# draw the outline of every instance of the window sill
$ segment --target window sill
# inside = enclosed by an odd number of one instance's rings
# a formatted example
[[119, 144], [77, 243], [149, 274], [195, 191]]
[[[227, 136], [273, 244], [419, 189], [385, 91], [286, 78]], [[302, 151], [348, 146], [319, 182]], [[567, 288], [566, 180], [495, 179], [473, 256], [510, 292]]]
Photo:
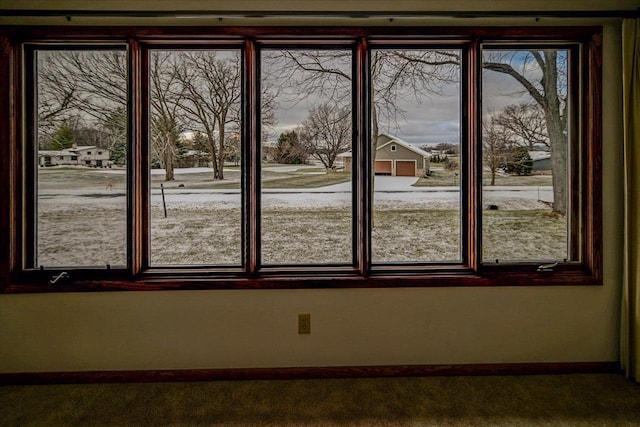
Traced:
[[34, 277], [24, 277], [5, 286], [2, 292], [6, 294], [29, 293], [68, 292], [134, 291], [251, 289], [329, 289], [352, 288], [453, 287], [533, 286], [602, 286], [602, 279], [585, 271], [578, 266], [565, 268], [561, 271], [535, 271], [534, 267], [520, 267], [508, 267], [492, 268], [480, 275], [465, 269], [454, 271], [417, 274], [413, 273], [397, 274], [374, 273], [367, 278], [354, 274], [301, 275], [273, 274], [261, 274], [253, 278], [235, 277], [215, 277], [201, 273], [182, 274], [178, 276], [169, 274], [145, 274], [139, 279], [114, 278], [106, 280], [79, 279], [60, 284], [50, 285]]

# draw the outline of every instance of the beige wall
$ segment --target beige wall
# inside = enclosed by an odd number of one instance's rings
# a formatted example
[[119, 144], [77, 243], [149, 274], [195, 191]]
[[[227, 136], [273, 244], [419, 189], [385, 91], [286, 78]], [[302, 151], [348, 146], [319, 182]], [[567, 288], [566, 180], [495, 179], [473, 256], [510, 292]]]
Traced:
[[[604, 36], [604, 149], [603, 162], [604, 184], [604, 287], [516, 287], [384, 289], [185, 291], [0, 295], [0, 372], [217, 368], [413, 364], [468, 364], [472, 363], [612, 361], [618, 359], [618, 331], [621, 245], [622, 161], [621, 155], [620, 44], [617, 25], [608, 24]], [[305, 312], [312, 315], [312, 334], [306, 336], [297, 334], [297, 314]]]

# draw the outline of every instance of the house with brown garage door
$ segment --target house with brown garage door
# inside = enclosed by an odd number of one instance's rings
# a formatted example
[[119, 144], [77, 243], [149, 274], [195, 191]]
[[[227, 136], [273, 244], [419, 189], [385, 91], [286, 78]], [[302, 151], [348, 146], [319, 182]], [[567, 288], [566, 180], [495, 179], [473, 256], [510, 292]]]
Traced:
[[[385, 134], [380, 134], [377, 140], [377, 144], [375, 160], [375, 174], [380, 175], [403, 176], [425, 176], [430, 173], [430, 162], [431, 154], [396, 137]], [[351, 151], [339, 154], [338, 158], [343, 163], [345, 171], [351, 171], [352, 157]]]

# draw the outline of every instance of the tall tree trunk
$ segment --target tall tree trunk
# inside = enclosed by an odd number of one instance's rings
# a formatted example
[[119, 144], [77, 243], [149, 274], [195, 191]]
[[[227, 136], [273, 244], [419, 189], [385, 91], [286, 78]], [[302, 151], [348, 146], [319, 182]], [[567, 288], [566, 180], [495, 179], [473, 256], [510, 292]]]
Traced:
[[564, 215], [567, 210], [567, 139], [564, 131], [559, 122], [559, 114], [552, 112], [546, 113], [548, 134], [551, 148], [552, 181], [554, 198], [553, 203], [553, 210]]
[[[370, 181], [372, 198], [375, 193], [375, 171], [376, 161], [377, 145], [377, 141], [379, 134], [379, 130], [377, 110], [375, 102], [374, 94], [372, 89], [371, 94], [372, 101], [371, 102], [371, 176]], [[371, 226], [375, 228], [376, 218], [375, 199], [372, 204], [373, 206], [373, 211], [371, 214]]]
[[214, 139], [209, 136], [208, 135], [209, 144], [211, 152], [211, 159], [213, 171], [213, 176], [214, 180], [218, 180], [218, 157], [216, 154], [217, 149]]
[[[371, 150], [372, 172], [376, 171], [375, 170], [375, 164], [377, 148], [377, 141], [379, 134], [379, 129], [377, 113], [377, 109], [375, 104], [372, 100], [371, 109]], [[375, 175], [373, 172], [371, 176]]]
[[552, 174], [554, 199], [553, 210], [564, 215], [567, 210], [567, 143], [565, 119], [561, 114], [560, 101], [558, 94], [558, 78], [557, 51], [550, 50], [546, 51], [532, 51], [543, 73], [541, 82], [544, 93], [539, 92], [535, 86], [509, 64], [488, 62], [483, 63], [484, 68], [509, 75], [522, 84], [544, 111], [551, 151]]
[[225, 132], [224, 121], [220, 120], [218, 124], [218, 147], [219, 145], [218, 152], [218, 178], [216, 179], [223, 180], [224, 178], [224, 164], [225, 152], [224, 148], [225, 142]]
[[547, 129], [551, 150], [552, 176], [554, 198], [553, 205], [553, 210], [564, 215], [567, 211], [567, 139], [560, 111], [560, 100], [558, 96], [558, 82], [557, 53], [554, 51], [544, 51], [545, 67], [543, 75], [543, 84], [545, 91], [545, 105], [543, 105], [547, 125]]
[[173, 151], [172, 147], [168, 144], [167, 147], [168, 147], [165, 151], [164, 159], [165, 173], [165, 181], [174, 181], [174, 176]]

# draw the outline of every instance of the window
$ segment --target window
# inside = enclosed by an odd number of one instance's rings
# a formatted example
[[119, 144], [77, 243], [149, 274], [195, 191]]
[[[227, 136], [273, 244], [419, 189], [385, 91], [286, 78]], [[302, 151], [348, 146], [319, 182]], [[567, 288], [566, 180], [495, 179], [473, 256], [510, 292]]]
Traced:
[[353, 232], [354, 222], [352, 170], [347, 170], [340, 162], [344, 155], [353, 151], [353, 117], [352, 113], [353, 50], [350, 46], [322, 50], [305, 48], [285, 49], [264, 45], [261, 49], [261, 110], [262, 146], [261, 179], [260, 252], [262, 265], [322, 264], [352, 265], [354, 257]]
[[[573, 210], [568, 187], [572, 175], [579, 171], [571, 166], [571, 153], [576, 147], [570, 119], [577, 104], [571, 99], [573, 82], [568, 79], [570, 57], [577, 55], [576, 49], [547, 46], [528, 49], [515, 46], [501, 47], [488, 45], [483, 48], [483, 134], [482, 139], [483, 161], [483, 258], [484, 262], [525, 261], [567, 262], [579, 260], [579, 253], [573, 253], [572, 239], [578, 238], [578, 233], [571, 233], [572, 217], [566, 214]], [[531, 83], [524, 86], [517, 79]], [[513, 186], [522, 186], [525, 190], [518, 190]]]
[[[22, 218], [21, 227], [9, 223], [11, 254], [4, 267], [12, 273], [8, 291], [60, 289], [161, 289], [583, 284], [601, 284], [600, 83], [598, 29], [577, 27], [552, 29], [461, 28], [455, 37], [430, 28], [315, 28], [126, 29], [27, 29], [18, 27], [7, 46], [10, 65], [2, 64], [3, 103], [0, 112], [12, 126], [3, 131], [11, 144], [6, 150], [16, 161], [2, 183], [12, 203], [3, 204], [2, 218]], [[55, 157], [55, 150], [84, 150], [104, 158]]]
[[[26, 45], [26, 54], [33, 59], [33, 67], [28, 70], [29, 79], [33, 81], [35, 103], [29, 118], [35, 130], [30, 136], [32, 143], [28, 148], [33, 154], [29, 157], [37, 158], [36, 152], [71, 149], [79, 136], [79, 129], [91, 129], [102, 137], [100, 143], [127, 145], [126, 137], [121, 128], [126, 128], [126, 115], [121, 113], [120, 129], [114, 129], [114, 118], [117, 111], [125, 111], [127, 101], [126, 56], [124, 49], [102, 46]], [[58, 167], [42, 170], [26, 165], [33, 174], [35, 185], [26, 190], [36, 197], [27, 222], [32, 225], [27, 231], [35, 246], [26, 253], [25, 265], [30, 268], [89, 267], [126, 266], [127, 253], [126, 246], [126, 187], [123, 192], [109, 194], [109, 202], [105, 203], [102, 191], [113, 176], [85, 168], [61, 167], [71, 163], [60, 155]], [[120, 180], [125, 181], [126, 169], [122, 167]]]
[[144, 52], [148, 62], [149, 105], [147, 142], [149, 151], [150, 201], [149, 217], [150, 231], [149, 264], [154, 266], [181, 265], [220, 265], [241, 267], [242, 263], [242, 147], [240, 142], [241, 116], [241, 50], [213, 48], [185, 49], [167, 49], [154, 47]]
[[[452, 155], [449, 164], [430, 162], [430, 150], [445, 139], [455, 147], [461, 146], [461, 91], [462, 49], [443, 46], [406, 47], [389, 43], [379, 49], [372, 42], [371, 60], [372, 100], [372, 138], [375, 142], [375, 149], [372, 153], [377, 168], [390, 165], [390, 174], [377, 174], [373, 180], [372, 257], [373, 266], [391, 263], [435, 263], [462, 262], [461, 223], [462, 219], [460, 182], [446, 181], [445, 175], [451, 175], [459, 170], [460, 158]], [[446, 185], [449, 190], [444, 193], [438, 192]]]

